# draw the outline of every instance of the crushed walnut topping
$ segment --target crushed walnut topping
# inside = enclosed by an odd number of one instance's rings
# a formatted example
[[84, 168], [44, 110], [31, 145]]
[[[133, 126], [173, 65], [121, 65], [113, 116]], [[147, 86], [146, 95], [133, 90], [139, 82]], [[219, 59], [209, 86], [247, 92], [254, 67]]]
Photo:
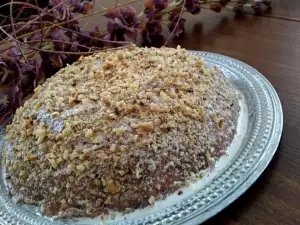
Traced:
[[86, 57], [82, 57], [75, 63], [66, 67], [37, 87], [33, 96], [16, 112], [12, 124], [7, 126], [6, 164], [12, 194], [22, 196], [30, 202], [40, 203], [44, 215], [65, 217], [82, 216], [96, 216], [111, 210], [127, 212], [137, 208], [154, 205], [156, 199], [160, 199], [182, 187], [198, 173], [210, 166], [224, 153], [235, 135], [239, 106], [237, 94], [220, 71], [216, 68], [208, 68], [204, 63], [204, 58], [189, 54], [185, 49], [160, 48], [143, 48], [131, 47], [130, 49], [102, 52]]

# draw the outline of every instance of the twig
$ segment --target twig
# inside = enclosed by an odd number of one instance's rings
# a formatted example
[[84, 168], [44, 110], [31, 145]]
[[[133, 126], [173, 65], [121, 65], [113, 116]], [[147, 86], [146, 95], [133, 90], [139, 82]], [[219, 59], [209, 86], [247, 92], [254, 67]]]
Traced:
[[[41, 31], [41, 38], [40, 43], [38, 48], [40, 48], [42, 44], [44, 36], [44, 24], [43, 22], [41, 12], [38, 17], [40, 19]], [[36, 51], [32, 51], [27, 54], [30, 54], [34, 52], [35, 55]], [[38, 6], [38, 4], [37, 0], [35, 0], [36, 5]]]
[[[11, 27], [11, 24], [6, 24], [1, 26], [3, 27], [1, 28], [7, 28]], [[26, 22], [18, 22], [17, 24], [19, 25], [26, 24]], [[36, 21], [32, 24], [40, 24], [40, 22], [36, 22]], [[7, 17], [7, 18], [11, 16], [10, 15], [8, 16]], [[16, 24], [15, 23], [15, 25], [16, 25]], [[16, 32], [17, 32], [17, 31], [16, 30]]]
[[[9, 15], [5, 16], [3, 14], [4, 18], [1, 23], [0, 26], [4, 27], [9, 26], [11, 25], [4, 25], [2, 24], [6, 22], [6, 20], [10, 17], [10, 13]], [[16, 9], [12, 12], [15, 12], [19, 9]], [[1, 15], [2, 15], [2, 14], [1, 13]]]
[[[10, 17], [12, 29], [14, 37], [15, 38], [16, 38], [16, 34], [14, 25], [13, 12], [13, 1], [15, 0], [11, 0], [10, 9]], [[29, 68], [30, 68], [30, 65], [28, 61], [27, 60], [26, 56], [23, 51], [23, 49], [22, 49], [20, 44], [18, 40], [17, 43], [17, 44], [20, 50], [22, 56], [23, 56], [26, 63]]]
[[[41, 29], [41, 38], [40, 47], [41, 45], [43, 40], [44, 32], [44, 25], [41, 13], [40, 13], [38, 18], [40, 19]], [[38, 6], [38, 2], [39, 1], [35, 0], [36, 5]]]
[[91, 13], [94, 11], [95, 5], [96, 0], [92, 0], [93, 3]]
[[[25, 6], [23, 6], [19, 11], [17, 15], [17, 18], [20, 17], [20, 16], [24, 10], [25, 8]], [[26, 3], [28, 3], [32, 0], [27, 0]]]
[[[76, 46], [82, 47], [87, 49], [91, 49], [92, 48], [84, 45], [83, 45], [72, 42], [57, 40], [53, 40], [46, 39], [42, 40], [33, 40], [21, 43], [24, 44], [37, 43], [41, 41], [43, 43], [53, 42], [62, 43], [73, 45], [78, 45]], [[94, 48], [99, 48], [97, 47], [91, 47]]]
[[[15, 47], [12, 43], [8, 42], [8, 43], [1, 45], [0, 46], [0, 52], [4, 52], [14, 47]], [[2, 47], [3, 46], [5, 47]]]
[[[80, 17], [71, 19], [72, 20], [65, 21], [55, 24], [54, 24], [50, 26], [44, 28], [46, 29], [50, 29], [55, 27], [64, 25], [64, 24], [79, 20], [86, 18], [90, 16], [106, 12], [106, 10], [98, 10], [100, 11], [96, 11], [90, 14], [84, 15]], [[40, 29], [33, 31], [26, 34], [21, 35], [16, 38], [19, 39], [20, 39], [31, 35], [37, 33], [41, 31]], [[124, 6], [129, 5], [136, 2], [140, 1], [142, 0], [133, 0], [131, 1], [118, 6], [117, 8]]]
[[97, 38], [83, 33], [84, 32], [79, 32], [65, 27], [59, 26], [59, 28], [75, 33], [82, 36], [90, 38], [96, 40], [109, 43], [124, 44], [133, 44], [132, 42], [124, 41], [116, 41], [106, 40], [101, 38]]
[[169, 42], [173, 35], [179, 24], [180, 20], [182, 17], [184, 11], [186, 0], [183, 0], [183, 2], [180, 14], [179, 15], [177, 22], [173, 30], [169, 36], [167, 40], [163, 45], [162, 48], [164, 45], [165, 47], [168, 42]]
[[6, 36], [10, 38], [10, 39], [14, 39], [14, 37], [12, 36], [3, 29], [1, 25], [0, 27], [0, 29], [4, 34], [8, 35]]
[[[107, 51], [108, 49], [98, 50], [99, 51], [85, 52], [70, 52], [60, 51], [50, 50], [40, 49], [30, 46], [29, 47], [25, 46], [23, 47], [29, 49], [37, 50], [41, 52], [56, 54], [60, 54], [73, 55], [88, 55], [93, 54], [99, 52]], [[123, 46], [114, 48], [110, 48], [109, 50], [115, 50], [127, 48], [130, 46], [134, 46], [132, 45], [126, 45], [128, 46]], [[23, 44], [25, 44], [24, 42]]]
[[[23, 2], [13, 2], [13, 4], [18, 5], [25, 5], [29, 7], [33, 8], [37, 10], [40, 10], [41, 12], [42, 9], [36, 6], [29, 3]], [[1, 4], [0, 9], [11, 4], [12, 3], [7, 3], [2, 5]]]
[[[16, 33], [21, 32], [19, 31], [23, 30], [23, 28], [37, 21], [38, 20], [38, 16], [37, 18], [32, 19], [34, 20], [29, 21], [23, 26], [16, 31]], [[51, 9], [50, 9], [48, 13], [50, 13], [55, 9], [68, 1], [69, 0], [66, 0], [62, 2], [55, 6]], [[46, 15], [45, 14], [44, 11], [42, 16]]]
[[117, 0], [115, 2], [115, 9], [118, 5], [119, 1]]
[[[42, 10], [40, 8], [28, 3], [22, 2], [15, 2], [11, 1], [10, 3], [7, 3], [0, 6], [0, 9], [4, 7], [9, 5], [10, 7], [11, 8], [13, 4], [17, 4], [26, 5], [36, 9], [40, 11]], [[2, 40], [1, 39], [0, 44], [2, 44], [4, 40]], [[11, 11], [9, 16], [11, 17], [12, 13]], [[11, 28], [14, 29], [14, 26]], [[24, 25], [22, 28], [25, 27]], [[18, 32], [21, 28], [17, 31]], [[15, 38], [16, 40], [18, 39], [16, 38]]]

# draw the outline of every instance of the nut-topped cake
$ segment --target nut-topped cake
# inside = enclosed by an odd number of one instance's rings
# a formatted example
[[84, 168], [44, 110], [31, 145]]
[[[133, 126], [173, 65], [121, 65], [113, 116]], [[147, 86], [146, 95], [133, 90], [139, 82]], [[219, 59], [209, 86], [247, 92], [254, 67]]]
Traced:
[[189, 181], [195, 179], [198, 173], [211, 166], [225, 153], [235, 134], [240, 107], [237, 93], [218, 69], [207, 67], [201, 57], [189, 54], [185, 49], [160, 48], [162, 49], [130, 47], [122, 50], [102, 52], [87, 57], [83, 57], [77, 62], [61, 70], [43, 84], [37, 87], [33, 96], [25, 102], [24, 106], [18, 109], [11, 124], [7, 126], [5, 153], [5, 163], [8, 183], [11, 194], [25, 204], [38, 204], [45, 215], [62, 217], [85, 216], [97, 216], [110, 210], [126, 212], [149, 205], [182, 187]]

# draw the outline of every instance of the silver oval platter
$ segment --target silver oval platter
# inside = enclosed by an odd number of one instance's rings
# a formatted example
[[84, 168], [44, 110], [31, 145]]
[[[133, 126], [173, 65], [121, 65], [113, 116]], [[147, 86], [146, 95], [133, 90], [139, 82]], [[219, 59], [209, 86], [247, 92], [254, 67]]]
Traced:
[[[113, 217], [105, 218], [58, 220], [41, 216], [38, 212], [37, 207], [25, 205], [17, 205], [9, 195], [5, 185], [4, 174], [4, 167], [0, 168], [0, 224], [19, 224], [38, 225], [71, 224], [85, 225], [92, 224], [116, 224], [120, 225], [147, 224], [186, 224], [191, 225], [200, 223], [215, 215], [235, 200], [249, 188], [257, 179], [268, 165], [276, 151], [280, 140], [283, 124], [283, 116], [280, 101], [274, 89], [264, 76], [253, 68], [240, 61], [221, 55], [206, 52], [194, 51], [189, 52], [204, 57], [209, 66], [218, 66], [240, 94], [240, 100], [241, 112], [239, 117], [237, 133], [231, 145], [228, 149], [228, 155], [221, 157], [216, 164], [214, 169], [208, 171], [204, 171], [202, 179], [181, 189], [182, 194], [178, 196], [177, 192], [167, 197], [166, 199], [157, 201], [154, 206], [140, 209], [128, 214], [115, 213]], [[1, 141], [0, 150], [5, 143]]]

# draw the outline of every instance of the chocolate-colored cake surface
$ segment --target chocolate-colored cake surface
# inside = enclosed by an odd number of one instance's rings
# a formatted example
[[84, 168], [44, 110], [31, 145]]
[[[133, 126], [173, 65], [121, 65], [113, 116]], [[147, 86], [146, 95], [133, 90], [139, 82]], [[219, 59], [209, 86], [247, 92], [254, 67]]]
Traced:
[[225, 153], [235, 134], [239, 110], [238, 95], [222, 74], [217, 68], [209, 68], [204, 64], [204, 59], [190, 54], [185, 49], [160, 48], [142, 48], [132, 47], [124, 50], [101, 52], [94, 55], [82, 58], [77, 62], [61, 70], [43, 84], [37, 87], [33, 96], [25, 102], [24, 106], [18, 109], [11, 125], [7, 126], [5, 154], [5, 163], [9, 187], [12, 195], [17, 196], [23, 203], [40, 205], [43, 213], [49, 216], [67, 217], [82, 216], [97, 216], [109, 210], [128, 211], [155, 203], [157, 199], [167, 196], [197, 177], [198, 173], [211, 166]]

